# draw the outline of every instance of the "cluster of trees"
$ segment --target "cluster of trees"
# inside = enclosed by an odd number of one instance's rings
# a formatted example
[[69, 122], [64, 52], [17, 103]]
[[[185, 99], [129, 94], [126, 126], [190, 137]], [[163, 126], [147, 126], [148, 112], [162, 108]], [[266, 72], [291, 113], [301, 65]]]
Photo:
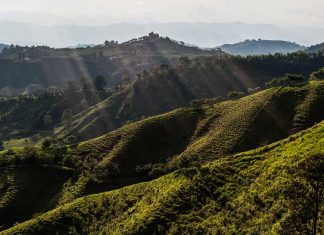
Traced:
[[278, 78], [273, 79], [270, 81], [266, 83], [266, 87], [287, 86], [295, 85], [305, 82], [305, 78], [303, 75], [291, 74], [286, 74], [285, 76]]
[[286, 192], [285, 192], [289, 199], [289, 204], [291, 212], [290, 216], [286, 219], [282, 225], [283, 230], [287, 234], [294, 234], [299, 231], [299, 234], [311, 234], [315, 235], [319, 233], [322, 234], [323, 231], [319, 228], [318, 224], [322, 216], [321, 211], [323, 210], [324, 202], [324, 154], [316, 154], [311, 156], [292, 169], [294, 177], [291, 182], [291, 185]]
[[61, 87], [50, 87], [42, 93], [35, 95], [20, 95], [14, 98], [2, 99], [0, 101], [0, 132], [5, 134], [4, 139], [11, 138], [21, 138], [39, 133], [52, 132], [55, 125], [62, 122], [67, 130], [71, 130], [71, 122], [73, 115], [80, 112], [96, 103], [98, 103], [111, 94], [105, 90], [107, 79], [102, 76], [98, 76], [94, 79], [81, 78], [79, 81], [68, 81]]
[[310, 80], [324, 80], [324, 67], [318, 70], [319, 71], [313, 72], [310, 76]]

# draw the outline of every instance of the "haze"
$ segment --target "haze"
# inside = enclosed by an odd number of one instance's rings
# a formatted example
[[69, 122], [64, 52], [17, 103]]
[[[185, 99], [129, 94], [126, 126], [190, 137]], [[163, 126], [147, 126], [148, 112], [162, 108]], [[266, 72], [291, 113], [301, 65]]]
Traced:
[[[283, 39], [292, 40], [304, 44], [311, 44], [323, 41], [322, 35], [303, 37], [299, 33], [300, 30], [310, 30], [304, 34], [313, 34], [317, 31], [324, 31], [320, 29], [324, 23], [323, 11], [324, 9], [324, 1], [320, 0], [311, 0], [307, 1], [301, 0], [193, 0], [123, 0], [115, 1], [93, 0], [27, 0], [1, 0], [0, 5], [0, 21], [10, 21], [49, 26], [58, 25], [95, 26], [109, 25], [123, 22], [139, 24], [157, 23], [161, 24], [175, 22], [198, 23], [218, 23], [241, 22], [249, 24], [270, 24], [290, 33], [289, 37], [283, 33], [278, 35]], [[45, 43], [51, 45], [66, 45], [66, 43], [76, 43], [76, 41], [58, 43], [49, 41], [31, 41], [20, 39], [3, 38], [0, 31], [0, 41], [8, 43], [8, 40], [27, 44], [36, 43]], [[200, 44], [203, 46], [211, 46], [212, 43], [206, 43], [202, 40], [191, 40], [180, 35], [177, 39]], [[230, 42], [241, 39], [232, 37], [224, 36], [222, 40], [216, 40], [213, 44]], [[111, 39], [123, 39], [113, 35]], [[94, 42], [91, 38], [91, 42], [83, 41], [85, 44]], [[260, 38], [268, 35], [260, 34]], [[274, 39], [274, 35], [267, 39]], [[251, 34], [252, 37], [256, 36]]]

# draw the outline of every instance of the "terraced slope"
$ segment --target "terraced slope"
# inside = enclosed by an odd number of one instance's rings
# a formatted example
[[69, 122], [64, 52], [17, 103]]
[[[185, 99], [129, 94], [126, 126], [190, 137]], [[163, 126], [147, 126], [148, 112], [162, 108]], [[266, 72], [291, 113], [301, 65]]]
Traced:
[[[312, 214], [307, 216], [307, 210], [299, 210], [294, 202], [293, 192], [305, 193], [312, 191], [309, 181], [302, 177], [306, 169], [310, 172], [318, 170], [323, 174], [324, 158], [324, 121], [314, 127], [266, 147], [217, 160], [201, 167], [184, 169], [175, 172], [150, 182], [138, 184], [110, 192], [93, 195], [79, 199], [3, 232], [1, 234], [52, 234], [54, 231], [59, 234], [166, 234], [243, 234], [304, 234], [311, 231], [312, 225]], [[324, 215], [319, 213], [317, 231], [324, 229]], [[315, 205], [310, 202], [307, 208], [311, 208]], [[307, 202], [307, 195], [302, 194]], [[320, 207], [321, 213], [324, 207]]]
[[[56, 146], [43, 149], [29, 149], [0, 152], [0, 167], [5, 170], [23, 166], [18, 181], [25, 182], [23, 176], [35, 166], [49, 166], [61, 169], [70, 169], [72, 175], [61, 179], [57, 185], [62, 185], [51, 196], [44, 199], [47, 203], [33, 208], [33, 201], [26, 200], [24, 207], [30, 209], [23, 211], [15, 209], [11, 220], [1, 224], [6, 228], [12, 226], [16, 222], [20, 222], [33, 217], [35, 213], [43, 212], [86, 195], [103, 192], [140, 182], [148, 181], [179, 169], [196, 166], [227, 157], [240, 152], [249, 150], [272, 143], [287, 137], [291, 134], [303, 129], [307, 128], [324, 119], [324, 109], [322, 109], [324, 102], [324, 82], [313, 82], [305, 86], [296, 87], [272, 88], [241, 99], [222, 102], [214, 100], [205, 101], [203, 104], [178, 110], [131, 124], [98, 138], [67, 148]], [[12, 191], [3, 186], [0, 190], [0, 201], [7, 200], [7, 204], [0, 205], [0, 222], [6, 215], [7, 205], [14, 204], [16, 197], [5, 197]], [[23, 198], [25, 188], [17, 187], [19, 198]], [[44, 187], [39, 189], [39, 195], [46, 194], [48, 188]], [[24, 187], [33, 188], [33, 182], [26, 182]]]

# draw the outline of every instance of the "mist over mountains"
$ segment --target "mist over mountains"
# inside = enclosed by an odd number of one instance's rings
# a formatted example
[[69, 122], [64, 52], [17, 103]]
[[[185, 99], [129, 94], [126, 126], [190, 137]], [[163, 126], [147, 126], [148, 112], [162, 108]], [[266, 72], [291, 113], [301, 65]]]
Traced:
[[229, 23], [159, 23], [142, 24], [120, 23], [102, 26], [91, 26], [67, 25], [60, 24], [49, 26], [15, 22], [11, 21], [0, 21], [0, 42], [7, 44], [32, 45], [45, 45], [57, 47], [61, 47], [74, 46], [78, 44], [97, 44], [102, 43], [106, 40], [116, 40], [121, 42], [129, 40], [131, 38], [137, 38], [152, 31], [157, 32], [163, 36], [167, 36], [180, 41], [184, 41], [202, 47], [215, 47], [227, 43], [234, 43], [248, 39], [257, 39], [259, 38], [271, 40], [277, 39], [294, 42], [303, 45], [308, 45], [320, 43], [324, 37], [324, 30], [313, 28], [308, 28], [307, 33], [298, 28], [289, 28], [285, 29], [269, 24], [248, 24], [239, 22]]

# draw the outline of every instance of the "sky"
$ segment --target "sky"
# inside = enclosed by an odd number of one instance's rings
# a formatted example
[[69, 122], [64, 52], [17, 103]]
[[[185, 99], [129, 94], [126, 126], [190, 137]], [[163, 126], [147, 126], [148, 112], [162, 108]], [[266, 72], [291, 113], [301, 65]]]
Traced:
[[100, 25], [121, 22], [144, 23], [185, 22], [234, 22], [238, 21], [248, 23], [263, 23], [272, 24], [280, 26], [313, 27], [321, 27], [324, 23], [324, 0], [213, 0], [26, 0], [0, 0], [0, 20], [6, 20], [39, 24], [65, 24], [88, 25]]

